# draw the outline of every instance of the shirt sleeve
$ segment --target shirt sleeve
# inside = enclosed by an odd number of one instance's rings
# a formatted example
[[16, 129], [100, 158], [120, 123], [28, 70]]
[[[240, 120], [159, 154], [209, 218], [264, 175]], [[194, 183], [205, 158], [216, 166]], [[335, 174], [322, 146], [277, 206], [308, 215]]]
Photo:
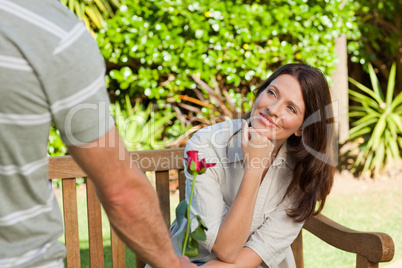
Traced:
[[250, 248], [257, 253], [268, 267], [277, 267], [287, 256], [291, 245], [296, 238], [303, 226], [304, 222], [296, 222], [286, 214], [286, 210], [291, 207], [291, 198], [287, 195], [283, 200], [258, 229], [253, 233], [251, 235], [245, 246]]
[[[197, 176], [196, 179], [191, 207], [190, 211], [191, 219], [195, 215], [200, 215], [202, 220], [204, 221], [208, 229], [206, 232], [206, 242], [198, 241], [200, 245], [210, 252], [216, 240], [220, 225], [228, 209], [226, 203], [224, 202], [220, 184], [220, 178], [223, 178], [223, 174], [222, 165], [216, 153], [209, 144], [208, 140], [203, 140], [200, 136], [196, 134], [190, 140], [187, 144], [185, 151], [185, 157], [187, 156], [186, 151], [195, 150], [199, 152], [199, 160], [205, 158], [207, 163], [216, 163], [216, 166], [207, 169], [205, 173]], [[193, 175], [185, 171], [186, 179], [186, 200], [188, 201], [190, 196], [191, 186], [193, 179]], [[198, 225], [196, 221], [192, 221], [191, 229], [194, 230]]]
[[78, 146], [95, 140], [107, 133], [114, 124], [109, 111], [109, 99], [105, 84], [105, 65], [104, 60], [94, 39], [86, 29], [83, 23], [77, 20], [72, 20], [71, 25], [64, 37], [59, 40], [53, 47], [53, 51], [49, 51], [48, 65], [38, 69], [40, 70], [39, 76], [49, 103], [50, 111], [53, 121], [60, 132], [63, 142], [67, 145], [73, 145]]

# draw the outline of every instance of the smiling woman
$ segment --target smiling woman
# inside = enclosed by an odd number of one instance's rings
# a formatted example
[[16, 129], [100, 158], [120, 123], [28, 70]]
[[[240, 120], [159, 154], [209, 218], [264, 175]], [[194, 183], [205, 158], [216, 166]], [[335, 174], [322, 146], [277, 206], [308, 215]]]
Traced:
[[[199, 255], [191, 261], [204, 263], [204, 267], [295, 267], [295, 262], [290, 246], [300, 231], [306, 219], [321, 211], [332, 186], [334, 170], [332, 158], [332, 129], [326, 125], [333, 122], [329, 87], [322, 73], [317, 69], [304, 64], [287, 64], [275, 71], [256, 91], [256, 101], [246, 120], [233, 120], [213, 125], [198, 131], [187, 143], [186, 152], [197, 150], [200, 157], [217, 164], [209, 169], [196, 180], [195, 184], [190, 219], [199, 214], [207, 228], [205, 241], [199, 241]], [[176, 252], [180, 255], [181, 234], [186, 225], [174, 220], [170, 232]], [[191, 174], [186, 172], [186, 196], [188, 200], [193, 179]], [[193, 230], [198, 226], [192, 226]]]
[[[292, 213], [300, 216], [299, 220], [304, 220], [314, 212], [316, 202], [321, 201], [316, 215], [321, 211], [333, 182], [334, 165], [332, 142], [334, 122], [331, 97], [328, 84], [322, 72], [316, 68], [303, 64], [289, 64], [281, 67], [272, 74], [256, 91], [256, 102], [250, 116], [251, 122], [254, 115], [253, 111], [259, 106], [259, 99], [266, 93], [271, 96], [271, 101], [267, 103], [266, 110], [271, 111], [278, 122], [284, 124], [283, 128], [288, 127], [287, 139], [288, 154], [292, 156], [296, 163], [293, 173], [293, 179], [287, 192], [294, 191], [299, 192], [299, 205]], [[277, 133], [275, 138], [279, 144], [282, 137]], [[300, 117], [303, 119], [298, 130], [296, 130]], [[278, 104], [283, 109], [278, 111]]]

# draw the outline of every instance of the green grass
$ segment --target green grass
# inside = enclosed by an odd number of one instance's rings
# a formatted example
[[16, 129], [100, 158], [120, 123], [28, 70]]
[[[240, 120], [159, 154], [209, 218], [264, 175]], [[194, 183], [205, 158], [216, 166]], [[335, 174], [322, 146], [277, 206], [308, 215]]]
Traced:
[[[328, 198], [323, 214], [335, 221], [352, 229], [361, 231], [382, 232], [389, 234], [393, 238], [396, 249], [394, 260], [402, 259], [402, 252], [398, 251], [402, 243], [402, 189], [396, 189], [392, 191], [375, 191], [352, 194], [331, 194]], [[343, 252], [325, 243], [308, 232], [303, 230], [304, 250], [304, 259], [305, 267], [312, 268], [325, 268], [329, 267], [344, 268], [355, 267], [355, 262], [356, 258], [355, 254]], [[87, 225], [86, 196], [79, 191], [78, 198], [79, 228], [81, 259], [81, 263], [82, 267], [89, 267], [88, 234]], [[110, 232], [109, 224], [105, 214], [102, 210], [103, 224], [105, 267], [111, 267]], [[130, 250], [126, 249], [127, 263], [127, 268], [135, 267], [135, 256]], [[178, 195], [171, 196], [171, 221], [175, 217], [174, 210], [178, 203]], [[380, 263], [380, 267], [386, 265]]]
[[[377, 232], [387, 233], [393, 238], [396, 250], [393, 261], [402, 259], [402, 252], [398, 251], [402, 241], [402, 189], [396, 189], [393, 191], [375, 191], [353, 194], [354, 195], [338, 194], [330, 195], [322, 214], [347, 227], [353, 229], [360, 231]], [[313, 268], [340, 267], [348, 268], [349, 267], [355, 267], [356, 255], [351, 253], [343, 252], [325, 243], [308, 232], [303, 230], [304, 248], [304, 257], [305, 267]], [[380, 267], [385, 265], [390, 263], [380, 264]]]

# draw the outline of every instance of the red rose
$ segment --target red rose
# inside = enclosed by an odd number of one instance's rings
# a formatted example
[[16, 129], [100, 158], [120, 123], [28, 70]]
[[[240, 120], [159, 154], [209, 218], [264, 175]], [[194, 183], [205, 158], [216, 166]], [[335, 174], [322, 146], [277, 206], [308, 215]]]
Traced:
[[205, 159], [199, 160], [198, 155], [198, 151], [187, 151], [188, 158], [184, 158], [187, 162], [187, 171], [193, 174], [195, 173], [199, 174], [203, 174], [206, 170], [207, 168], [212, 167], [216, 165], [216, 163], [207, 163], [206, 164]]

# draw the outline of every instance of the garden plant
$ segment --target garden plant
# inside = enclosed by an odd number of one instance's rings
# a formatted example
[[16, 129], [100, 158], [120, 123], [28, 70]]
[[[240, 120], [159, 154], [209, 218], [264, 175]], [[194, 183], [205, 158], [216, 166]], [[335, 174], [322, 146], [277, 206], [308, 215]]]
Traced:
[[354, 119], [350, 133], [349, 140], [354, 140], [360, 143], [356, 150], [358, 151], [356, 160], [353, 165], [352, 173], [362, 164], [364, 165], [361, 171], [363, 176], [372, 176], [376, 177], [384, 168], [386, 164], [396, 164], [401, 162], [402, 137], [402, 91], [394, 99], [394, 94], [396, 70], [395, 62], [392, 66], [386, 92], [386, 96], [384, 96], [381, 89], [375, 71], [370, 63], [368, 66], [371, 79], [372, 89], [366, 87], [350, 77], [349, 81], [361, 91], [349, 89], [350, 99], [362, 104], [350, 106], [350, 111], [349, 116]]

